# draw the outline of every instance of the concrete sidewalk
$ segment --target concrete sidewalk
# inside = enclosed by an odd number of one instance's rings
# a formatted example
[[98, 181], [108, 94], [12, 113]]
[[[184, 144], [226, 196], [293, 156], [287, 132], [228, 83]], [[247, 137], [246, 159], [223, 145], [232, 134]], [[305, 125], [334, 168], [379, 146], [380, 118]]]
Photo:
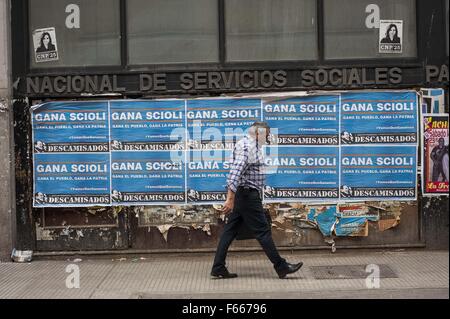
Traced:
[[[306, 251], [282, 252], [283, 256], [290, 262], [303, 261], [305, 265], [299, 272], [288, 276], [288, 279], [280, 280], [264, 255], [260, 253], [230, 253], [227, 261], [229, 270], [239, 274], [238, 278], [225, 280], [211, 279], [209, 275], [213, 254], [192, 254], [148, 255], [99, 258], [83, 256], [81, 261], [74, 262], [74, 258], [59, 260], [36, 260], [28, 264], [18, 263], [0, 263], [0, 298], [196, 298], [275, 298], [279, 299], [292, 298], [449, 298], [449, 251], [401, 250], [381, 251], [353, 250], [330, 253]], [[379, 289], [367, 289], [365, 267], [370, 264], [378, 265], [381, 276]], [[66, 288], [66, 278], [74, 273], [66, 273], [66, 267], [71, 264], [78, 265], [80, 273], [80, 288]]]

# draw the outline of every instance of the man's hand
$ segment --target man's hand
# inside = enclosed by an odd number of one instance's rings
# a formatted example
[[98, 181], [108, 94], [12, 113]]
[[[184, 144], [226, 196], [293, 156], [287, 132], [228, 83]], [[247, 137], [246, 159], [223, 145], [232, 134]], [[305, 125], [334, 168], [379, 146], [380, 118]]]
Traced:
[[234, 193], [230, 190], [228, 190], [227, 197], [222, 209], [220, 211], [226, 214], [228, 214], [233, 211], [234, 205], [234, 201], [235, 193]]
[[233, 200], [227, 199], [224, 204], [222, 209], [221, 210], [222, 213], [228, 214], [233, 210], [234, 206], [234, 198]]

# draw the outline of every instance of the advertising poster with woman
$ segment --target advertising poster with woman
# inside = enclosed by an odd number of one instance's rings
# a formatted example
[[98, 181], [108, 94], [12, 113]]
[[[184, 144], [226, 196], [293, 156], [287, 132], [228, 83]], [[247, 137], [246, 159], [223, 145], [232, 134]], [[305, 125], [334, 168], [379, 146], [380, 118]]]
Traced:
[[448, 195], [449, 189], [449, 164], [448, 160], [449, 156], [449, 137], [448, 114], [437, 114], [433, 115], [425, 114], [423, 116], [423, 173], [422, 188], [423, 186], [423, 195]]

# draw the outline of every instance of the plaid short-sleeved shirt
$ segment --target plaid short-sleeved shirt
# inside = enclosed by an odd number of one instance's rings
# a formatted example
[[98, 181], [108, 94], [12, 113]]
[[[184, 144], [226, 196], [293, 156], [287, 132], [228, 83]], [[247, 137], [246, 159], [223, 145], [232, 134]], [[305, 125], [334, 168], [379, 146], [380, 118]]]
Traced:
[[265, 174], [264, 159], [262, 150], [262, 146], [258, 146], [255, 139], [251, 137], [245, 137], [237, 142], [233, 151], [230, 168], [230, 172], [227, 177], [227, 187], [236, 193], [238, 186], [246, 186], [252, 188], [257, 189], [261, 195], [265, 180]]

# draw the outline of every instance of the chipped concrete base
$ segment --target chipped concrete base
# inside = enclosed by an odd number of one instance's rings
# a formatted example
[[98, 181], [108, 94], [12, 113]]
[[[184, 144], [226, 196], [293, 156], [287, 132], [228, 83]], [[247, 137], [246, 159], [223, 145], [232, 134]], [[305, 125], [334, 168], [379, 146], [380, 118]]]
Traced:
[[156, 226], [167, 243], [167, 236], [170, 229], [174, 227], [189, 229], [200, 230], [211, 236], [211, 224], [216, 224], [221, 217], [216, 209], [211, 205], [200, 206], [187, 205], [176, 206], [138, 206], [133, 209], [138, 217], [140, 227], [145, 227]]
[[[322, 234], [324, 246], [329, 248], [332, 252], [336, 252], [336, 238], [341, 237], [369, 237], [369, 224], [372, 231], [382, 232], [397, 227], [400, 222], [401, 210], [408, 203], [398, 202], [359, 202], [355, 203], [332, 205], [316, 205], [301, 203], [286, 203], [266, 204], [265, 208], [269, 210], [272, 218], [272, 226], [282, 244], [294, 247], [303, 246], [302, 239], [306, 231], [313, 231]], [[219, 210], [219, 206], [213, 205], [207, 205], [197, 206], [186, 205], [182, 206], [141, 206], [133, 208], [139, 223], [139, 227], [146, 227], [149, 231], [153, 228], [160, 232], [166, 243], [168, 243], [168, 234], [171, 229], [179, 228], [196, 231], [202, 231], [211, 237], [211, 228], [216, 227], [224, 221], [225, 217]], [[320, 217], [331, 208], [328, 220]], [[354, 218], [359, 223], [352, 223]], [[246, 247], [246, 242], [240, 248]], [[216, 238], [211, 239], [212, 244]]]

